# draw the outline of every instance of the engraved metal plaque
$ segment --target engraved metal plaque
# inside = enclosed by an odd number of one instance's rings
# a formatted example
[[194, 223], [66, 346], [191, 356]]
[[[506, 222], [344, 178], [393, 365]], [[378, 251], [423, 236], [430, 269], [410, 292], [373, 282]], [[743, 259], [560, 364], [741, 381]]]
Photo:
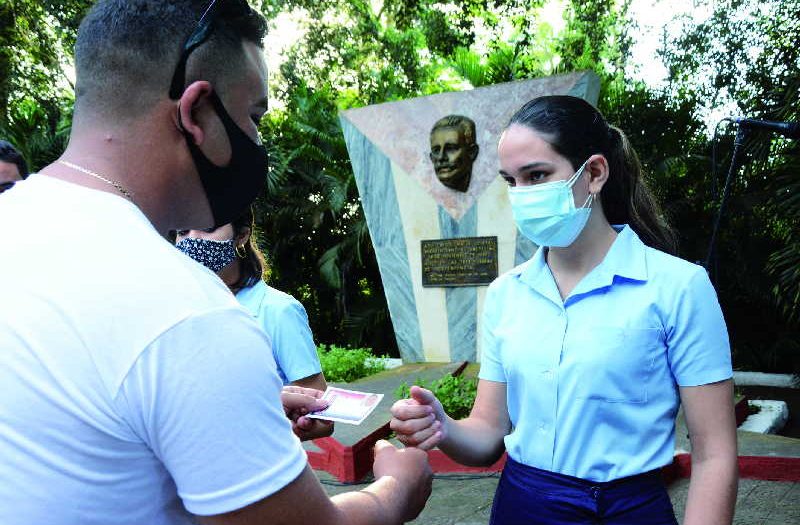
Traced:
[[433, 240], [421, 240], [422, 285], [426, 287], [446, 287], [488, 285], [498, 276], [497, 247], [497, 237], [476, 237]]

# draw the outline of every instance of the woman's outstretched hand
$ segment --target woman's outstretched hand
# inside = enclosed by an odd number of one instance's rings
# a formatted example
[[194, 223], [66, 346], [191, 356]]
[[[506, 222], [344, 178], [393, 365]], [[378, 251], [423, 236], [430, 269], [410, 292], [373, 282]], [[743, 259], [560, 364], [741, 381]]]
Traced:
[[429, 450], [435, 447], [447, 437], [447, 418], [441, 403], [430, 390], [413, 385], [410, 390], [410, 398], [396, 401], [391, 409], [392, 419], [389, 426], [397, 435], [398, 440], [407, 446], [412, 446], [424, 450]]

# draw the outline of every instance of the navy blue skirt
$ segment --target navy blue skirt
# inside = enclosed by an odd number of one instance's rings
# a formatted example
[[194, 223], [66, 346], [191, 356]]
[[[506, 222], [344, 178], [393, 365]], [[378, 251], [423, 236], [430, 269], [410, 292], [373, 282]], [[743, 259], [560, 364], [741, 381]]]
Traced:
[[557, 525], [580, 524], [629, 525], [678, 525], [661, 473], [658, 470], [609, 482], [595, 482], [539, 469], [518, 463], [509, 457], [502, 474], [493, 503], [490, 525]]

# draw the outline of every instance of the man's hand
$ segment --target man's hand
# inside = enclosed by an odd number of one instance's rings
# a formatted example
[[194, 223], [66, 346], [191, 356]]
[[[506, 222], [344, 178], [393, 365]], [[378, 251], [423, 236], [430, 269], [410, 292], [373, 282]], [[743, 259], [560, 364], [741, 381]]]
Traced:
[[432, 489], [432, 478], [433, 474], [428, 462], [427, 454], [422, 450], [415, 448], [398, 449], [386, 440], [380, 440], [375, 444], [373, 470], [376, 481], [383, 477], [392, 477], [397, 483], [398, 487], [406, 491], [408, 496], [405, 501], [405, 521], [410, 521], [416, 518], [423, 509]]
[[324, 392], [315, 389], [296, 386], [284, 386], [281, 393], [281, 400], [286, 414], [292, 423], [292, 431], [303, 441], [332, 435], [334, 428], [333, 422], [305, 417], [310, 413], [325, 409], [329, 404], [321, 399]]

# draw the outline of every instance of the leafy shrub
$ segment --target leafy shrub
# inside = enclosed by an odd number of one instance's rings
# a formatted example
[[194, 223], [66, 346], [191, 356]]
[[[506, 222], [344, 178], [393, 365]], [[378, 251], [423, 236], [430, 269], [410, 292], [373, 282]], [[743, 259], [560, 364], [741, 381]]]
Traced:
[[334, 345], [318, 345], [317, 352], [326, 381], [333, 382], [350, 382], [384, 370], [386, 366], [384, 360], [373, 356], [370, 348], [347, 348]]
[[[432, 391], [442, 404], [445, 411], [449, 416], [455, 419], [461, 419], [468, 416], [474, 403], [477, 391], [477, 378], [466, 378], [462, 376], [447, 375], [432, 382], [429, 386], [423, 381], [418, 379], [414, 384]], [[395, 392], [396, 399], [408, 398], [410, 394], [410, 386], [404, 382]]]

